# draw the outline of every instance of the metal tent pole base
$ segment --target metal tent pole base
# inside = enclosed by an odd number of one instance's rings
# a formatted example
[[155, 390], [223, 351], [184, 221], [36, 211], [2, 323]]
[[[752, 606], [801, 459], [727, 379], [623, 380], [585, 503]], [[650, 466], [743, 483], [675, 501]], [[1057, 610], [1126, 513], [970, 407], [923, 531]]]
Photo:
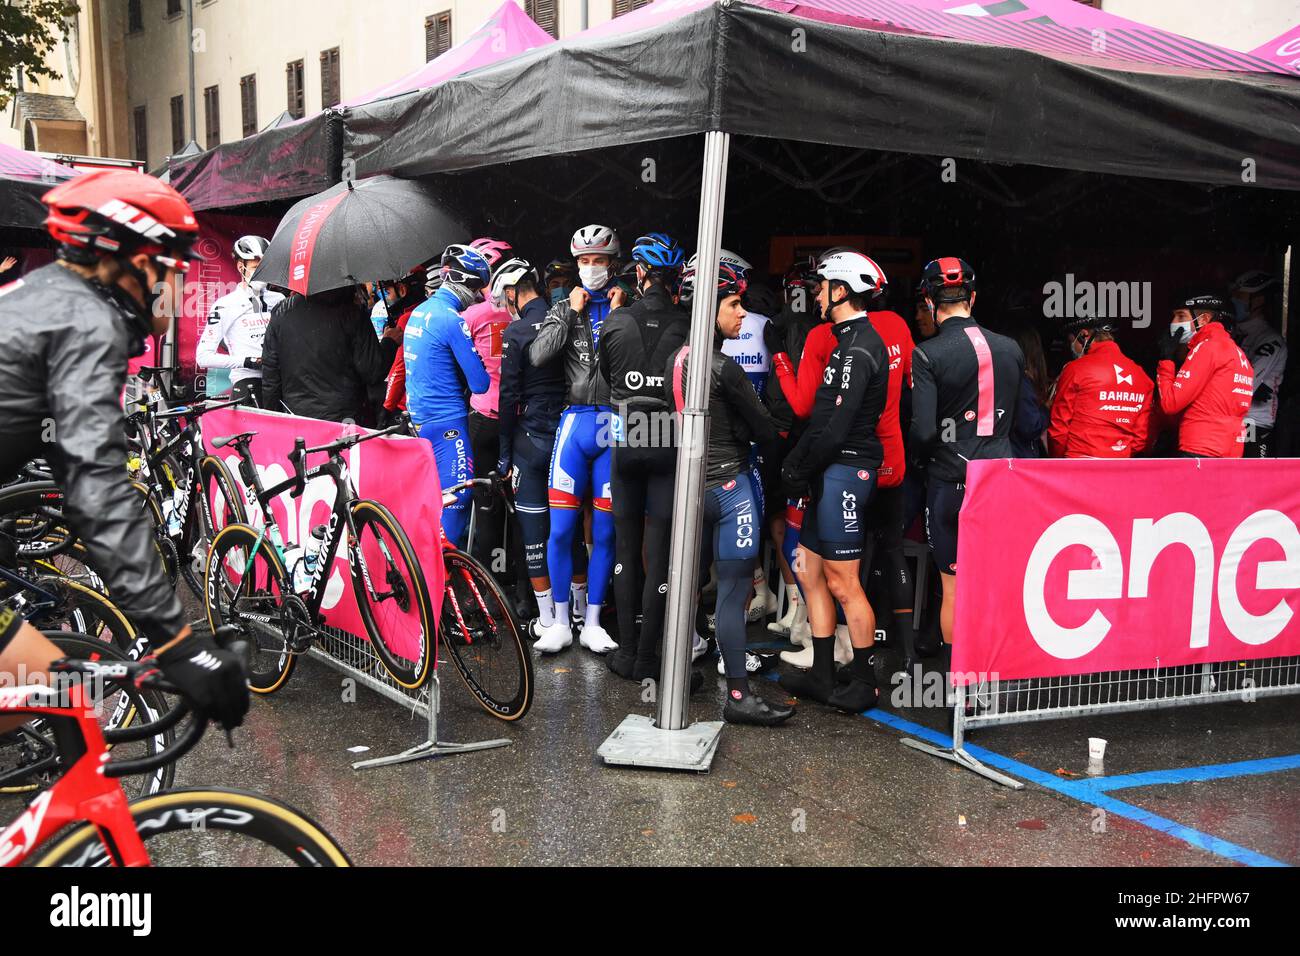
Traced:
[[960, 765], [991, 781], [1014, 790], [1021, 790], [1025, 786], [1022, 782], [994, 770], [972, 756], [962, 747], [942, 748], [910, 738], [902, 738], [901, 743], [905, 746]]
[[658, 728], [652, 718], [641, 715], [629, 715], [598, 749], [598, 754], [607, 764], [705, 772], [709, 770], [718, 746], [723, 726], [723, 721], [698, 722], [679, 730], [665, 730]]
[[512, 741], [507, 739], [498, 739], [469, 743], [459, 743], [440, 741], [438, 737], [438, 716], [440, 708], [440, 682], [435, 669], [429, 684], [429, 700], [427, 705], [428, 728], [426, 741], [397, 754], [354, 762], [351, 768], [358, 770], [399, 764], [427, 758], [492, 749], [511, 745]]

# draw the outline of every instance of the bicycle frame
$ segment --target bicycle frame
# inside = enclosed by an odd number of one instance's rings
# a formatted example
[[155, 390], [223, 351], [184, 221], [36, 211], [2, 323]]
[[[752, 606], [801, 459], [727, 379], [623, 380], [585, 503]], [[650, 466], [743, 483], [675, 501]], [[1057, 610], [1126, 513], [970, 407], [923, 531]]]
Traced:
[[59, 690], [38, 685], [0, 689], [0, 714], [25, 714], [46, 719], [54, 732], [59, 753], [78, 756], [51, 788], [39, 794], [21, 815], [0, 834], [0, 866], [18, 866], [48, 839], [68, 824], [86, 822], [96, 827], [113, 863], [120, 866], [148, 866], [150, 861], [132, 816], [126, 795], [116, 778], [102, 774], [103, 761], [109, 750], [98, 722], [91, 716], [83, 689], [76, 684], [68, 689], [69, 700], [60, 707]]
[[[366, 588], [373, 600], [381, 597], [375, 590], [362, 550], [357, 544], [357, 532], [351, 506], [360, 499], [352, 485], [347, 464], [339, 450], [332, 453], [327, 461], [310, 470], [297, 466], [293, 476], [268, 489], [264, 487], [248, 448], [248, 439], [232, 443], [239, 455], [239, 474], [244, 483], [246, 498], [250, 508], [256, 504], [262, 515], [264, 532], [283, 558], [286, 550], [286, 542], [270, 504], [286, 491], [296, 498], [304, 493], [307, 481], [319, 476], [329, 477], [335, 485], [335, 497], [323, 540], [316, 554], [316, 565], [312, 572], [304, 602], [315, 620], [320, 618], [320, 607], [324, 597], [324, 585], [331, 571], [338, 549], [341, 528], [347, 530], [348, 560], [360, 570]], [[306, 451], [299, 443], [294, 452], [295, 462], [300, 463]], [[376, 538], [387, 560], [392, 557], [383, 538]], [[296, 545], [301, 546], [304, 536], [300, 531]]]

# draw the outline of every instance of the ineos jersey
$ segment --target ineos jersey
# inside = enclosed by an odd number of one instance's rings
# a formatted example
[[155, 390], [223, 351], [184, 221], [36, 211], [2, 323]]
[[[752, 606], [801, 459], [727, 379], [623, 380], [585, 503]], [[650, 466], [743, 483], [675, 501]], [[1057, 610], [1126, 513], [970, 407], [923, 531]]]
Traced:
[[[706, 484], [711, 487], [750, 470], [751, 443], [763, 444], [776, 438], [777, 432], [770, 415], [760, 400], [747, 376], [735, 361], [721, 352], [719, 342], [711, 357], [708, 445], [706, 469]], [[670, 355], [665, 370], [665, 398], [678, 413], [683, 409], [689, 365], [690, 347], [684, 346]]]
[[622, 414], [627, 407], [666, 409], [663, 372], [668, 357], [686, 342], [689, 332], [689, 316], [675, 305], [663, 288], [651, 287], [641, 299], [629, 306], [611, 311], [604, 324], [598, 347], [598, 360], [601, 373], [609, 385], [612, 405]]
[[983, 328], [973, 318], [954, 316], [942, 322], [936, 335], [917, 345], [913, 354], [911, 453], [929, 464], [929, 477], [949, 482], [964, 483], [969, 460], [1015, 457], [1010, 438], [1024, 365], [1023, 355], [1016, 341]]
[[[217, 300], [207, 320], [196, 351], [196, 363], [203, 368], [226, 368], [232, 370], [230, 376], [232, 383], [250, 379], [261, 379], [261, 369], [250, 369], [245, 366], [245, 359], [250, 357], [261, 359], [263, 351], [263, 342], [271, 311], [285, 297], [280, 293], [265, 289], [256, 290], [242, 282], [233, 292]], [[226, 353], [218, 352], [218, 347], [224, 342]]]
[[791, 478], [807, 480], [820, 473], [830, 464], [841, 463], [872, 469], [879, 468], [883, 458], [883, 448], [877, 429], [888, 399], [889, 359], [885, 344], [865, 313], [832, 326], [836, 341], [815, 396], [811, 417], [807, 428], [787, 458], [784, 470]]

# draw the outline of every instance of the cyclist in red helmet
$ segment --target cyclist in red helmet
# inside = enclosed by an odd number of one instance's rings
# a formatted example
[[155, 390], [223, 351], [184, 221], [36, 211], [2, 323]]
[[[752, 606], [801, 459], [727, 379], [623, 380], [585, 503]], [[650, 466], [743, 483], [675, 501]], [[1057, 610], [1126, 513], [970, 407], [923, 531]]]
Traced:
[[[142, 352], [146, 337], [166, 331], [177, 294], [177, 277], [187, 269], [198, 227], [192, 210], [176, 190], [143, 173], [104, 170], [85, 174], [57, 186], [42, 198], [49, 208], [46, 226], [59, 245], [57, 261], [32, 272], [0, 292], [0, 429], [6, 438], [0, 451], [0, 480], [7, 480], [32, 458], [46, 458], [65, 493], [65, 516], [88, 550], [89, 562], [103, 578], [117, 601], [148, 638], [159, 667], [204, 714], [230, 728], [239, 724], [248, 708], [248, 691], [237, 658], [205, 636], [193, 635], [161, 566], [151, 529], [125, 474], [127, 447], [120, 399], [129, 358]], [[38, 674], [61, 653], [11, 609], [0, 609], [0, 672]]]

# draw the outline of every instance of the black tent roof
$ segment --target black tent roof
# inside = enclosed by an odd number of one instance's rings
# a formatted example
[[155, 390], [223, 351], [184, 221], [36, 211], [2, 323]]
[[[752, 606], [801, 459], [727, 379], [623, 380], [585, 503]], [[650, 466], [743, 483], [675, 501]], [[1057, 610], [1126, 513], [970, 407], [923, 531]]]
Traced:
[[716, 129], [738, 134], [911, 153], [1220, 185], [1300, 190], [1300, 84], [1290, 77], [1103, 62], [969, 42], [822, 22], [747, 4], [725, 0], [637, 30], [577, 36], [420, 91], [348, 110], [344, 120], [344, 159], [358, 178], [379, 173], [418, 176], [540, 156], [684, 136]]

